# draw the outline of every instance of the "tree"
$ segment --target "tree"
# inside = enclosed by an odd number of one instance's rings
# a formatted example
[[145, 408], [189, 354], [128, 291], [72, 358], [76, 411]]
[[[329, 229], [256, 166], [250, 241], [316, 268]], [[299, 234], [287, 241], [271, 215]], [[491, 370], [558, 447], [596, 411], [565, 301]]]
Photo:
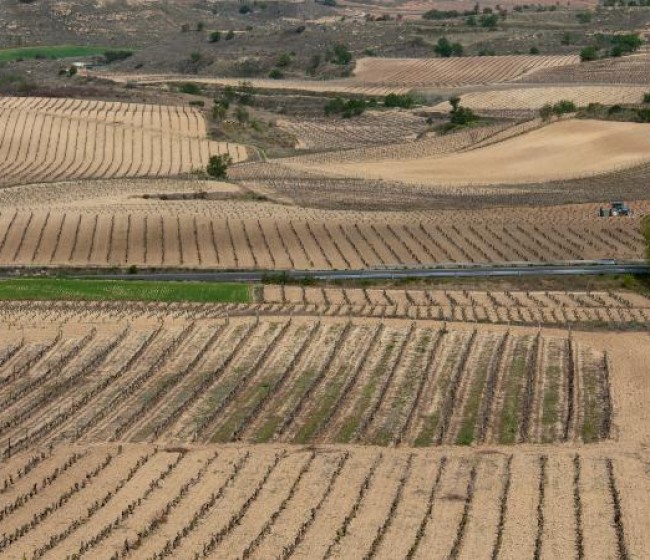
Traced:
[[450, 42], [446, 37], [441, 37], [438, 41], [434, 48], [434, 52], [441, 57], [451, 57], [454, 51]]
[[413, 97], [407, 94], [402, 95], [391, 93], [386, 96], [384, 100], [384, 106], [389, 107], [410, 108], [415, 105], [415, 101]]
[[457, 111], [461, 100], [459, 96], [453, 95], [455, 96], [450, 97], [449, 102], [452, 107], [452, 112], [453, 112]]
[[234, 39], [235, 35], [234, 31], [233, 30], [229, 30], [226, 35], [225, 38], [225, 40], [230, 40]]
[[215, 31], [211, 33], [209, 37], [209, 42], [211, 43], [215, 43], [220, 41], [221, 39], [221, 32], [219, 31]]
[[219, 155], [211, 156], [206, 169], [207, 174], [211, 177], [218, 179], [223, 179], [227, 178], [227, 171], [232, 162], [231, 157], [227, 154], [221, 154]]
[[582, 62], [592, 61], [598, 59], [598, 54], [597, 50], [595, 46], [588, 46], [583, 48], [580, 52], [580, 58]]
[[490, 29], [495, 29], [498, 23], [498, 15], [491, 13], [487, 14], [484, 14], [480, 16], [479, 22], [482, 27]]
[[552, 105], [547, 103], [540, 108], [539, 113], [540, 118], [545, 122], [549, 121], [553, 115], [553, 109]]
[[348, 47], [342, 44], [338, 44], [334, 46], [332, 62], [339, 65], [348, 65], [352, 60], [352, 54], [348, 48]]
[[577, 109], [575, 103], [569, 100], [561, 100], [555, 103], [552, 108], [553, 112], [557, 117], [563, 114], [575, 112]]
[[283, 72], [278, 68], [273, 68], [269, 73], [269, 78], [277, 80], [282, 79], [284, 76]]
[[532, 55], [536, 55], [540, 54], [540, 51], [538, 47], [536, 46], [531, 46], [529, 53]]

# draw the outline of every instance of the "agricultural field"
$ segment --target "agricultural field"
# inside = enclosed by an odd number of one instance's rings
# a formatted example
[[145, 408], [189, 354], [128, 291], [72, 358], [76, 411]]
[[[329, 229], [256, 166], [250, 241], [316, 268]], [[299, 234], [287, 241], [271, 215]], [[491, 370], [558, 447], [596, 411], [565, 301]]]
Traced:
[[72, 179], [175, 176], [204, 169], [211, 154], [229, 154], [235, 162], [247, 159], [246, 147], [209, 141], [203, 116], [194, 108], [68, 99], [0, 97], [0, 158], [4, 162], [0, 168], [0, 186], [8, 186], [27, 183], [64, 181]]
[[[639, 5], [597, 6], [594, 0], [560, 2], [387, 0], [190, 2], [151, 0], [37, 2], [0, 0], [0, 423], [0, 560], [316, 559], [329, 560], [647, 560], [650, 547], [650, 383], [647, 376], [650, 285], [642, 273], [650, 248], [649, 8]], [[564, 101], [598, 110], [540, 114], [540, 107]], [[423, 278], [422, 270], [466, 268], [472, 276]], [[631, 215], [608, 214], [614, 200], [630, 204]], [[567, 275], [533, 276], [539, 264]]]
[[345, 164], [330, 163], [326, 167], [298, 163], [293, 165], [326, 174], [334, 174], [408, 183], [449, 186], [464, 185], [503, 185], [523, 183], [541, 183], [554, 180], [575, 178], [612, 172], [618, 169], [635, 167], [648, 161], [650, 152], [650, 125], [637, 123], [624, 123], [584, 120], [568, 120], [551, 124], [488, 146], [462, 153], [450, 153], [444, 157], [438, 156], [387, 159], [380, 162]]
[[570, 56], [514, 56], [476, 57], [417, 59], [395, 59], [363, 58], [358, 61], [355, 68], [354, 80], [364, 84], [373, 84], [389, 86], [404, 86], [412, 88], [423, 88], [439, 86], [448, 87], [455, 87], [467, 85], [500, 83], [531, 74], [546, 68], [558, 67], [578, 64], [578, 57]]
[[[605, 105], [628, 104], [640, 104], [648, 88], [642, 85], [634, 86], [615, 86], [611, 85], [587, 86], [576, 85], [572, 86], [564, 86], [518, 88], [467, 93], [462, 96], [462, 106], [478, 111], [502, 110], [506, 108], [510, 110], [527, 110], [536, 111], [546, 104], [553, 104], [563, 100], [573, 101], [577, 106], [587, 106], [592, 103], [599, 103]], [[433, 108], [447, 111], [452, 108], [447, 101]]]
[[12, 506], [2, 518], [7, 532], [0, 545], [6, 558], [63, 558], [67, 557], [156, 559], [163, 558], [447, 558], [570, 558], [579, 549], [588, 558], [643, 558], [647, 540], [647, 517], [639, 510], [638, 495], [648, 489], [648, 477], [639, 458], [593, 450], [494, 451], [477, 454], [454, 451], [385, 450], [339, 447], [238, 446], [197, 448], [112, 444], [87, 448], [65, 447], [18, 456], [3, 465], [4, 480], [13, 480], [1, 497]]
[[[134, 321], [125, 321], [101, 307], [86, 317], [77, 303], [76, 320], [64, 323], [56, 305], [4, 308], [0, 357], [0, 499], [1, 555], [12, 558], [104, 557], [108, 558], [283, 557], [478, 558], [566, 557], [581, 549], [588, 558], [642, 558], [647, 542], [648, 511], [638, 505], [638, 495], [650, 485], [641, 456], [628, 452], [648, 437], [629, 414], [642, 406], [624, 390], [638, 375], [636, 367], [643, 359], [642, 334], [593, 334], [555, 330], [472, 327], [431, 322], [297, 318], [180, 320], [158, 305]], [[478, 451], [465, 446], [479, 440], [491, 445]], [[133, 309], [122, 303], [122, 317], [132, 317]], [[580, 447], [552, 446], [551, 442], [580, 443]]]
[[610, 221], [597, 218], [594, 212], [582, 220], [544, 220], [527, 224], [525, 219], [472, 222], [471, 217], [451, 225], [432, 216], [409, 223], [400, 219], [374, 224], [371, 213], [362, 214], [360, 219], [321, 215], [320, 219], [264, 216], [250, 217], [256, 206], [248, 207], [249, 217], [212, 216], [193, 212], [177, 213], [160, 208], [160, 201], [149, 211], [122, 212], [58, 210], [12, 210], [0, 212], [0, 266], [128, 266], [260, 269], [359, 269], [390, 266], [422, 266], [453, 263], [549, 262], [605, 259], [615, 250], [618, 260], [642, 260], [646, 244], [640, 232], [638, 217]]
[[264, 286], [258, 297], [257, 311], [263, 313], [277, 313], [284, 309], [291, 309], [293, 313], [320, 316], [344, 316], [395, 317], [481, 323], [539, 325], [596, 325], [612, 327], [616, 325], [645, 325], [650, 319], [650, 299], [640, 294], [611, 291], [530, 291], [430, 290], [419, 288], [351, 288], [292, 286]]
[[5, 335], [0, 420], [0, 448], [6, 453], [63, 440], [83, 443], [120, 442], [209, 443], [247, 442], [252, 443], [350, 443], [411, 446], [575, 442], [593, 443], [609, 438], [611, 422], [610, 365], [606, 354], [570, 337], [440, 328], [415, 324], [278, 318], [257, 321], [249, 318], [197, 322], [176, 320], [173, 324], [119, 324], [76, 332], [74, 326], [29, 331], [18, 336]]

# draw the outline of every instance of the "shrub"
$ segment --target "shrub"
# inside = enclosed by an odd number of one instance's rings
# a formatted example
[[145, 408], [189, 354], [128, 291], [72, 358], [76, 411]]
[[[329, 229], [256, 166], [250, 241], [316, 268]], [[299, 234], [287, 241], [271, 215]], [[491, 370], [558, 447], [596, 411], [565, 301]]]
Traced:
[[540, 51], [538, 47], [536, 46], [532, 46], [529, 51], [530, 54], [532, 55], [536, 55], [540, 54]]
[[197, 107], [204, 107], [205, 103], [203, 100], [191, 100], [189, 103], [190, 106]]
[[286, 53], [281, 53], [276, 63], [277, 68], [281, 68], [288, 67], [291, 63], [291, 56], [290, 54], [285, 52]]
[[206, 168], [206, 171], [209, 176], [218, 179], [223, 179], [227, 178], [227, 171], [232, 162], [231, 157], [227, 154], [221, 154], [221, 155], [210, 156], [209, 162]]
[[498, 23], [498, 16], [495, 14], [483, 14], [479, 19], [480, 26], [485, 28], [492, 29], [496, 28]]
[[478, 120], [478, 116], [470, 109], [462, 106], [459, 106], [451, 112], [450, 123], [454, 125], [464, 126], [469, 124]]
[[441, 37], [438, 41], [434, 48], [434, 52], [441, 57], [462, 56], [464, 49], [460, 43], [452, 43], [445, 37]]
[[553, 111], [553, 107], [551, 104], [547, 103], [542, 106], [539, 111], [539, 115], [542, 120], [546, 122], [546, 121], [550, 120], [554, 113]]
[[179, 88], [180, 92], [185, 94], [200, 95], [202, 92], [201, 88], [197, 84], [190, 82], [186, 82], [181, 84]]
[[243, 15], [250, 13], [252, 11], [251, 7], [245, 4], [239, 7], [239, 13]]
[[561, 100], [554, 104], [552, 108], [555, 115], [559, 116], [563, 114], [575, 112], [577, 109], [575, 103], [569, 100]]
[[580, 12], [576, 14], [576, 19], [577, 19], [579, 23], [584, 24], [590, 23], [592, 19], [592, 13], [588, 11], [584, 12]]
[[221, 32], [219, 31], [215, 31], [211, 33], [209, 37], [209, 42], [211, 43], [215, 43], [220, 41], [221, 39]]
[[643, 97], [643, 102], [646, 103], [650, 103], [650, 92], [646, 93], [645, 93]]
[[107, 64], [109, 64], [113, 62], [125, 60], [133, 55], [133, 51], [123, 50], [109, 50], [104, 52], [103, 56]]
[[269, 73], [269, 78], [277, 80], [282, 79], [284, 76], [283, 72], [278, 68], [273, 68]]
[[328, 117], [333, 114], [339, 114], [344, 118], [350, 118], [361, 115], [369, 105], [366, 101], [359, 99], [350, 99], [346, 101], [340, 97], [336, 97], [328, 102], [325, 107], [325, 113]]
[[346, 45], [338, 44], [334, 46], [333, 53], [331, 60], [334, 63], [340, 65], [348, 65], [352, 60], [352, 54]]
[[407, 94], [402, 95], [391, 93], [385, 97], [384, 102], [384, 106], [389, 107], [411, 108], [415, 105], [415, 101], [413, 97]]
[[235, 35], [234, 31], [233, 30], [229, 30], [226, 35], [225, 38], [225, 40], [230, 40], [234, 39]]
[[588, 46], [583, 48], [580, 52], [580, 57], [583, 62], [596, 60], [598, 57], [597, 49], [593, 46]]

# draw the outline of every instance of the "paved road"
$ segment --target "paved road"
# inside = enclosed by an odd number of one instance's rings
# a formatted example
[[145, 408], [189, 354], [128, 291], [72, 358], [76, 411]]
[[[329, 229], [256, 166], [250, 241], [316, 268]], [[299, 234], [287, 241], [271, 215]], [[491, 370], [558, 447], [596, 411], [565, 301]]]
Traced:
[[406, 268], [384, 269], [304, 271], [300, 270], [278, 271], [209, 271], [141, 272], [134, 274], [78, 274], [74, 277], [129, 280], [182, 281], [227, 282], [260, 282], [282, 275], [294, 280], [308, 279], [321, 280], [383, 280], [413, 278], [493, 277], [559, 275], [583, 275], [650, 274], [650, 266], [645, 263], [618, 263], [614, 261], [598, 262], [589, 261], [583, 263], [533, 264], [492, 265], [425, 268]]

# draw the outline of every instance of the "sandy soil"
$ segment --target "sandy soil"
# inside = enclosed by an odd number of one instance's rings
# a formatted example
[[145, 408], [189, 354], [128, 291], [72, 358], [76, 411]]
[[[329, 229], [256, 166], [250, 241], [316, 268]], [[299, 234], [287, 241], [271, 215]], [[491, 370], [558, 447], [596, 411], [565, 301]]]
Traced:
[[511, 184], [527, 182], [540, 182], [563, 178], [572, 178], [601, 173], [637, 164], [650, 159], [650, 126], [643, 124], [580, 120], [570, 120], [555, 123], [538, 130], [483, 148], [463, 153], [434, 158], [406, 159], [376, 163], [331, 165], [326, 167], [307, 166], [325, 173], [336, 173], [354, 177], [370, 177], [378, 179], [420, 184], [460, 185], [467, 184]]

